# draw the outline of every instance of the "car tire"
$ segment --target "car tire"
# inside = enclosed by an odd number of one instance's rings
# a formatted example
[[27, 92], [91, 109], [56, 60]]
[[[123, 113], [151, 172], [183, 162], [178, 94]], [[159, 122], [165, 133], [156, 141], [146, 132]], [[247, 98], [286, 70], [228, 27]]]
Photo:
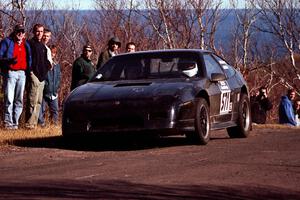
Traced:
[[250, 132], [251, 128], [251, 123], [250, 104], [249, 99], [246, 94], [241, 94], [240, 102], [239, 104], [238, 113], [237, 126], [233, 127], [227, 128], [228, 136], [229, 134], [230, 138], [244, 138], [248, 136]]
[[199, 98], [196, 106], [195, 119], [195, 131], [193, 132], [187, 133], [186, 135], [189, 140], [194, 143], [203, 145], [207, 144], [210, 139], [210, 120], [209, 113], [210, 115], [209, 108], [207, 101], [203, 98]]

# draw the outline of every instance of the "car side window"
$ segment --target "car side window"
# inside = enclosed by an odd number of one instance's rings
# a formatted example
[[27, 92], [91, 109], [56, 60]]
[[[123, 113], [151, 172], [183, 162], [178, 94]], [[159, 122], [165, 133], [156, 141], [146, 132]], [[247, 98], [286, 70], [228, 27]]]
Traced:
[[213, 55], [213, 56], [219, 63], [222, 67], [224, 71], [228, 78], [229, 77], [234, 76], [235, 72], [236, 72], [234, 68], [227, 63], [226, 61], [219, 57], [215, 55]]
[[222, 71], [221, 67], [217, 61], [209, 54], [204, 54], [203, 57], [205, 63], [207, 74], [208, 77], [211, 78], [211, 74], [214, 73], [220, 73], [224, 74], [223, 69]]

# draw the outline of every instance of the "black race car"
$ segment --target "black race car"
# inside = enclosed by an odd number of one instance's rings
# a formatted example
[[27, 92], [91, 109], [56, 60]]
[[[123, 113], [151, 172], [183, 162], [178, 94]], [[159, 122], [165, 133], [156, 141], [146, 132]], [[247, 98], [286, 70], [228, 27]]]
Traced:
[[92, 133], [129, 132], [139, 131], [166, 134], [184, 134], [195, 142], [201, 144], [206, 144], [210, 138], [210, 130], [222, 129], [226, 128], [230, 137], [247, 137], [251, 128], [251, 124], [249, 100], [249, 92], [246, 83], [241, 74], [221, 58], [209, 51], [194, 49], [176, 49], [172, 50], [157, 50], [123, 54], [115, 56], [108, 61], [103, 67], [99, 69], [89, 82], [73, 90], [66, 99], [63, 106], [62, 135], [69, 137]]

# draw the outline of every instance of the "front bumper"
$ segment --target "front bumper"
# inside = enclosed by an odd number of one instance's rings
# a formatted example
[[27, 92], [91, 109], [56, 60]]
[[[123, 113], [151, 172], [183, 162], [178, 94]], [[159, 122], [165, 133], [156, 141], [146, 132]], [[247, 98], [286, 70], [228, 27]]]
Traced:
[[193, 130], [194, 126], [194, 119], [189, 115], [193, 115], [191, 111], [186, 109], [179, 109], [173, 106], [165, 110], [161, 111], [153, 110], [149, 109], [143, 110], [136, 110], [129, 112], [125, 112], [117, 111], [108, 113], [104, 116], [100, 114], [93, 117], [93, 115], [88, 116], [72, 114], [73, 118], [68, 115], [64, 114], [63, 119], [62, 129], [63, 135], [81, 134], [98, 133], [128, 132], [143, 131], [147, 131], [162, 130], [166, 132], [179, 132], [187, 130]]

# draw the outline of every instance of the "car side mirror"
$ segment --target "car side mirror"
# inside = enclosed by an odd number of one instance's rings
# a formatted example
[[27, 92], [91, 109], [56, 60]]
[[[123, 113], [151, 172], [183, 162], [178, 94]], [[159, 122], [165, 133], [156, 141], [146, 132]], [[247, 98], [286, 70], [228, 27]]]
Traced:
[[220, 73], [212, 73], [211, 76], [211, 81], [214, 82], [222, 81], [226, 80], [226, 76], [224, 74]]

